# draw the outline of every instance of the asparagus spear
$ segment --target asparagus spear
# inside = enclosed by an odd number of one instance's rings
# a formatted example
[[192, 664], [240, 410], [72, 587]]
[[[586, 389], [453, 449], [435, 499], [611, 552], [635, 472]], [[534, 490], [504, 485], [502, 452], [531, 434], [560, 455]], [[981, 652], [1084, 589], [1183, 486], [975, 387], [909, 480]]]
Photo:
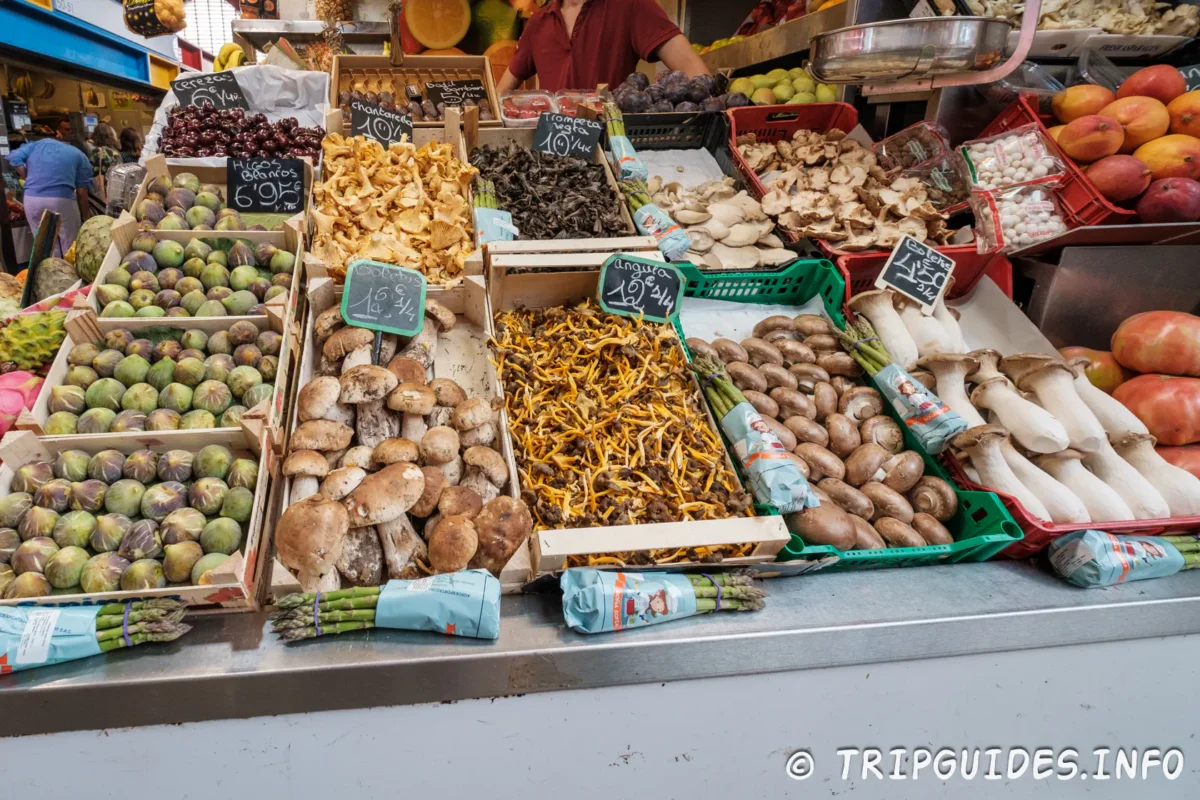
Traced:
[[[321, 602], [317, 608], [317, 612], [346, 611], [360, 609], [374, 609], [378, 601], [378, 596], [348, 598], [327, 602]], [[291, 618], [295, 616], [307, 616], [311, 619], [312, 609], [312, 603], [296, 607], [280, 608], [271, 614], [270, 619], [278, 619]]]
[[101, 606], [98, 615], [123, 615], [128, 604], [131, 612], [153, 609], [173, 610], [185, 607], [180, 601], [168, 598], [156, 598], [126, 603], [114, 603]]
[[172, 611], [164, 609], [149, 609], [142, 611], [130, 611], [127, 621], [123, 614], [100, 615], [96, 616], [96, 626], [97, 630], [113, 628], [119, 628], [126, 622], [132, 625], [136, 623], [164, 621], [176, 623], [182, 621], [186, 613], [185, 609], [179, 609]]
[[838, 333], [838, 337], [843, 347], [863, 368], [870, 376], [892, 363], [892, 358], [881, 342], [869, 321], [864, 317], [859, 317], [857, 322], [848, 322], [845, 330]]
[[[168, 642], [173, 641], [191, 630], [191, 625], [181, 624], [161, 632], [141, 632], [129, 635], [133, 646], [155, 642]], [[122, 636], [117, 638], [100, 641], [99, 645], [101, 652], [107, 652], [128, 646]]]
[[[330, 602], [359, 597], [376, 597], [380, 594], [382, 587], [357, 587], [321, 593], [321, 602]], [[286, 596], [278, 601], [276, 605], [279, 609], [293, 608], [304, 605], [311, 606], [316, 598], [316, 593], [294, 593]]]
[[374, 627], [374, 622], [356, 621], [348, 622], [332, 623], [328, 628], [323, 625], [319, 634], [315, 627], [308, 627], [283, 630], [278, 633], [281, 641], [288, 642], [328, 635], [339, 634], [347, 632], [370, 629]]
[[[765, 603], [761, 599], [745, 600], [726, 600], [722, 599], [720, 611], [757, 611], [765, 607]], [[698, 613], [709, 613], [717, 610], [715, 598], [698, 598], [696, 602]]]
[[[317, 615], [317, 619], [323, 627], [327, 624], [355, 621], [375, 623], [375, 609], [361, 609], [357, 610], [322, 612]], [[273, 628], [276, 632], [287, 629], [299, 628], [312, 626], [314, 617], [310, 614], [273, 620]]]

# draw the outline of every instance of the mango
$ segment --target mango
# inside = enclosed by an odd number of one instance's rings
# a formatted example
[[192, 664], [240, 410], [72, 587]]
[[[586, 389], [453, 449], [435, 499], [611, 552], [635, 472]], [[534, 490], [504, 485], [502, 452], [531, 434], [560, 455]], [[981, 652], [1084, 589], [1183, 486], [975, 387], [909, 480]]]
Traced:
[[1099, 112], [1099, 116], [1115, 118], [1121, 125], [1124, 131], [1124, 139], [1119, 152], [1127, 154], [1131, 153], [1143, 144], [1166, 134], [1170, 124], [1170, 117], [1166, 106], [1157, 99], [1147, 96], [1132, 96], [1119, 99], [1110, 104]]
[[1087, 115], [1076, 119], [1066, 124], [1057, 139], [1057, 143], [1064, 153], [1078, 163], [1090, 163], [1120, 151], [1124, 138], [1123, 128], [1117, 120], [1099, 115]]
[[1139, 70], [1127, 78], [1118, 88], [1117, 97], [1147, 96], [1158, 100], [1165, 105], [1187, 91], [1186, 81], [1182, 73], [1175, 67], [1164, 64], [1157, 64]]
[[1151, 181], [1151, 173], [1144, 163], [1131, 155], [1112, 155], [1097, 161], [1086, 168], [1085, 174], [1101, 194], [1110, 201], [1118, 203], [1138, 197], [1147, 189]]
[[1132, 154], [1151, 170], [1152, 176], [1156, 181], [1170, 177], [1200, 178], [1200, 138], [1182, 134], [1172, 134], [1156, 139], [1141, 146]]
[[1167, 108], [1170, 119], [1169, 133], [1174, 134], [1182, 134], [1200, 138], [1200, 90], [1194, 90], [1180, 95], [1168, 103]]
[[1116, 96], [1107, 88], [1090, 84], [1083, 84], [1069, 87], [1052, 98], [1052, 108], [1055, 117], [1064, 124], [1084, 116], [1097, 114], [1101, 109], [1115, 100]]

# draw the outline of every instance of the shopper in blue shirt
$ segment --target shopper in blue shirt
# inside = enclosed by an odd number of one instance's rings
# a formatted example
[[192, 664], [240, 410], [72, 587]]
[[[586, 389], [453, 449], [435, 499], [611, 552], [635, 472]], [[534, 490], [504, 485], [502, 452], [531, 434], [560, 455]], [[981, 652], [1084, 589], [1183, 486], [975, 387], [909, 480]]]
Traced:
[[88, 214], [88, 190], [91, 183], [93, 170], [87, 156], [78, 148], [66, 142], [47, 137], [29, 141], [8, 156], [8, 161], [25, 181], [24, 200], [25, 215], [32, 230], [40, 223], [43, 212], [49, 210], [59, 214], [60, 221], [54, 255], [60, 257], [69, 250]]

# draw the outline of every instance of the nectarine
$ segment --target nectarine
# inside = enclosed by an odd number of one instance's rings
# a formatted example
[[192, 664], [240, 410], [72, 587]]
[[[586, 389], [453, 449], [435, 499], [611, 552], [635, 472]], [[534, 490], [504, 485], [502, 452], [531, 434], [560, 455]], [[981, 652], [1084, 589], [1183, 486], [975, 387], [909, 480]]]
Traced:
[[1181, 95], [1173, 100], [1166, 106], [1170, 119], [1170, 134], [1183, 134], [1195, 137], [1200, 137], [1200, 90], [1194, 90]]
[[1186, 80], [1180, 71], [1171, 65], [1159, 64], [1141, 69], [1134, 73], [1119, 86], [1116, 97], [1121, 98], [1136, 96], [1146, 96], [1154, 98], [1165, 104], [1187, 91]]
[[1078, 163], [1089, 163], [1117, 153], [1121, 147], [1124, 139], [1124, 133], [1121, 124], [1113, 118], [1097, 115], [1087, 115], [1076, 119], [1064, 126], [1057, 139], [1057, 143], [1064, 153]]
[[1102, 108], [1115, 100], [1116, 96], [1107, 88], [1091, 84], [1082, 84], [1069, 87], [1052, 98], [1052, 108], [1055, 117], [1064, 124], [1083, 116], [1096, 114]]
[[1100, 115], [1115, 119], [1122, 125], [1124, 132], [1124, 140], [1120, 149], [1120, 153], [1131, 153], [1141, 145], [1166, 134], [1170, 124], [1170, 118], [1166, 106], [1156, 99], [1148, 96], [1131, 96], [1118, 99], [1101, 110]]
[[1151, 181], [1151, 173], [1144, 163], [1131, 155], [1112, 155], [1099, 160], [1086, 168], [1085, 173], [1088, 178], [1102, 195], [1113, 202], [1121, 202], [1135, 198], [1147, 189]]
[[1151, 141], [1138, 148], [1133, 155], [1147, 165], [1155, 180], [1173, 177], [1183, 177], [1195, 179], [1200, 177], [1200, 138], [1179, 134], [1171, 134]]

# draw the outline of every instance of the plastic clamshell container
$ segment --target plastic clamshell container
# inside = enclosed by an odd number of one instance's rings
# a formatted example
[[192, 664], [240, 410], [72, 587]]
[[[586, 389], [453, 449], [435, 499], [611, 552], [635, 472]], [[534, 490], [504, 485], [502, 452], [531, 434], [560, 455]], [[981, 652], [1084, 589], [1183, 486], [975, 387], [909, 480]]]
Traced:
[[602, 103], [603, 101], [599, 93], [586, 91], [561, 90], [553, 95], [557, 109], [557, 113], [573, 117], [577, 115], [579, 105], [585, 103]]
[[500, 97], [500, 112], [504, 127], [527, 128], [536, 127], [539, 115], [544, 112], [559, 113], [559, 107], [553, 95], [547, 92], [535, 90], [524, 90], [502, 93]]

